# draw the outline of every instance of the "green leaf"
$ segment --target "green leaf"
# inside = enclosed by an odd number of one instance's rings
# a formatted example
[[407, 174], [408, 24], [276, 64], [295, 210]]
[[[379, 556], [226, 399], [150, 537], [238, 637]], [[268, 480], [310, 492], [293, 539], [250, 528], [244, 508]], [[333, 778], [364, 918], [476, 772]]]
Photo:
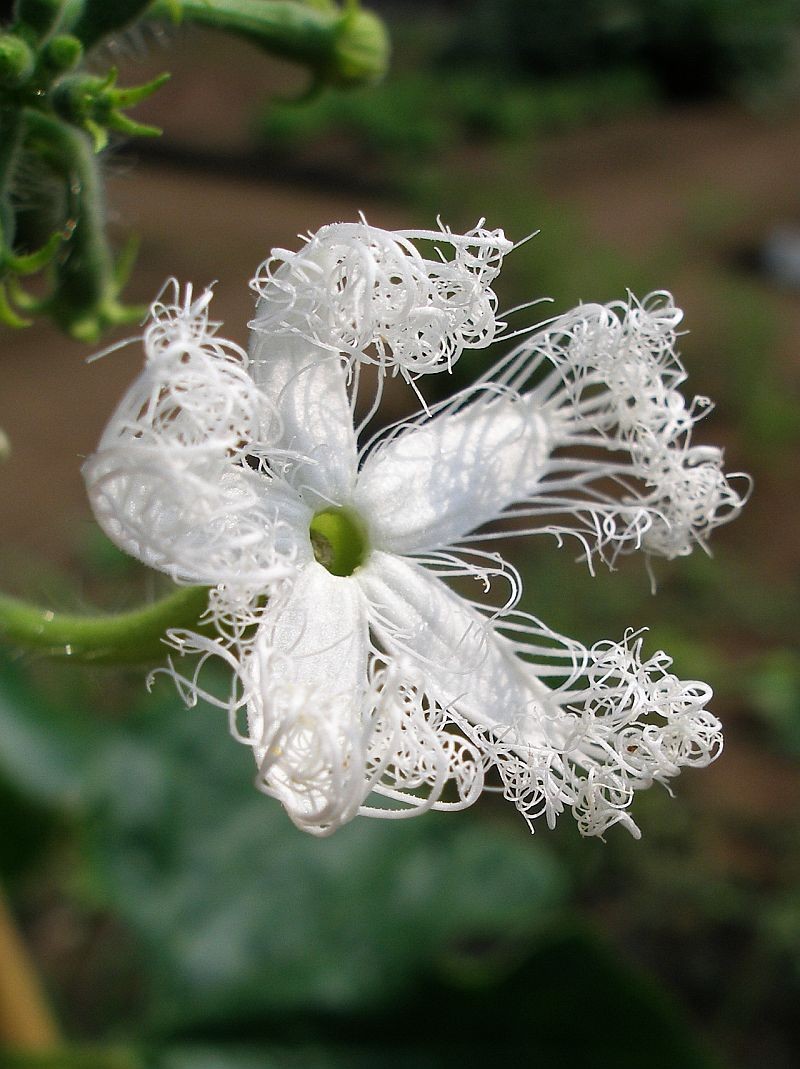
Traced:
[[715, 1069], [719, 1063], [695, 1040], [670, 999], [647, 976], [625, 964], [603, 941], [584, 930], [563, 931], [535, 950], [511, 977], [492, 988], [466, 992], [425, 982], [383, 1011], [369, 1016], [304, 1017], [270, 1023], [281, 1038], [268, 1044], [188, 1045], [165, 1050], [158, 1069], [375, 1069], [438, 1069], [497, 1064], [579, 1066], [584, 1069]]
[[787, 753], [793, 756], [800, 754], [800, 655], [792, 649], [775, 649], [764, 654], [748, 667], [746, 682], [751, 704], [755, 710], [771, 728], [776, 740]]
[[607, 946], [587, 932], [563, 933], [535, 952], [515, 974], [496, 988], [466, 993], [425, 985], [404, 1002], [396, 1002], [383, 1016], [329, 1019], [320, 1026], [319, 1021], [294, 1022], [294, 1032], [303, 1039], [260, 1045], [185, 1046], [166, 1051], [158, 1069], [375, 1069], [438, 1069], [497, 1064], [579, 1066], [584, 1069], [716, 1069], [718, 1062], [695, 1040], [668, 997], [643, 974], [625, 965]]
[[80, 795], [83, 772], [91, 745], [90, 723], [80, 710], [75, 712], [58, 709], [54, 704], [32, 688], [25, 671], [6, 655], [0, 655], [0, 777], [23, 796], [44, 805], [74, 805]]
[[230, 740], [224, 716], [203, 706], [189, 713], [157, 710], [132, 722], [96, 756], [90, 850], [108, 900], [139, 933], [153, 955], [153, 1022], [173, 1029], [315, 1008], [332, 1012], [386, 1004], [421, 974], [439, 970], [468, 982], [488, 982], [506, 974], [547, 926], [564, 893], [563, 875], [543, 841], [532, 841], [522, 827], [510, 830], [464, 816], [432, 814], [410, 821], [387, 822], [359, 819], [329, 839], [314, 839], [295, 829], [278, 803], [259, 794], [252, 785], [255, 770], [250, 752]]
[[34, 691], [23, 667], [0, 655], [0, 811], [3, 815], [3, 833], [0, 837], [0, 873], [7, 879], [12, 879], [34, 862], [63, 828], [65, 812], [74, 811], [79, 798], [90, 740], [86, 719], [58, 709], [40, 693]]
[[[17, 779], [25, 771], [38, 791], [55, 799], [76, 784], [85, 820], [82, 839], [91, 870], [82, 885], [105, 900], [140, 938], [150, 1005], [146, 1020], [128, 1022], [138, 1039], [183, 1035], [184, 1044], [153, 1052], [153, 1069], [430, 1069], [496, 1062], [578, 1064], [584, 1069], [674, 1069], [711, 1069], [713, 1063], [695, 1041], [673, 1005], [649, 978], [623, 963], [600, 938], [564, 923], [565, 880], [546, 839], [497, 822], [489, 805], [480, 814], [428, 815], [406, 822], [357, 821], [329, 839], [317, 840], [294, 829], [278, 804], [253, 790], [251, 754], [228, 738], [224, 717], [207, 706], [184, 712], [166, 681], [123, 724], [94, 730], [88, 747], [72, 747], [64, 717], [33, 691], [16, 665], [3, 664], [0, 740], [6, 748], [16, 735], [25, 744], [12, 747]], [[236, 1036], [236, 1044], [214, 1042], [213, 1035]]]

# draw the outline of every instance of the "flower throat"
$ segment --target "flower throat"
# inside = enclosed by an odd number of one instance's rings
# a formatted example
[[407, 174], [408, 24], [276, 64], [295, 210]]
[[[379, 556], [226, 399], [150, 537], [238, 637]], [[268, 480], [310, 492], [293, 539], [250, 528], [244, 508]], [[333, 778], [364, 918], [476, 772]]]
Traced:
[[309, 533], [315, 559], [332, 574], [338, 576], [350, 576], [366, 559], [368, 552], [368, 544], [363, 524], [357, 514], [347, 508], [329, 507], [316, 513], [311, 520]]

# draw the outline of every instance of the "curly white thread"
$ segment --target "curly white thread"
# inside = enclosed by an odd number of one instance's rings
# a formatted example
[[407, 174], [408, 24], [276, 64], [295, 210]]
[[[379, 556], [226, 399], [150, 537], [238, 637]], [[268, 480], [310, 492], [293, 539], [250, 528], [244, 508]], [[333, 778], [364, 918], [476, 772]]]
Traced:
[[[258, 272], [253, 284], [261, 299], [252, 327], [267, 334], [295, 334], [358, 362], [369, 363], [409, 376], [450, 370], [465, 348], [489, 346], [502, 326], [496, 321], [497, 299], [491, 286], [511, 245], [500, 231], [486, 231], [481, 223], [466, 235], [456, 235], [443, 228], [440, 232], [388, 232], [361, 222], [325, 226], [297, 253], [276, 249]], [[451, 246], [452, 258], [425, 259], [415, 245], [420, 240]]]

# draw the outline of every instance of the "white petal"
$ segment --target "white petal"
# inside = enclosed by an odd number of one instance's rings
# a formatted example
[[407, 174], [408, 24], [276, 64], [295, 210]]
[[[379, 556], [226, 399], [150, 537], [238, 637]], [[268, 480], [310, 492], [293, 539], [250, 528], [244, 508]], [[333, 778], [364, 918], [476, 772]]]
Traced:
[[290, 682], [316, 687], [331, 693], [363, 694], [367, 685], [367, 635], [366, 608], [360, 587], [352, 578], [334, 576], [314, 560], [300, 570], [288, 596], [274, 613], [267, 611], [255, 645], [269, 648], [281, 656], [274, 671]]
[[492, 623], [423, 566], [377, 549], [355, 575], [371, 606], [371, 623], [376, 635], [391, 656], [402, 658], [410, 656], [421, 670], [429, 693], [442, 705], [451, 706], [473, 723], [489, 726], [499, 726], [530, 717], [538, 719], [542, 701], [551, 693], [515, 654], [513, 644], [498, 633]]
[[[412, 658], [423, 676], [426, 691], [440, 703], [452, 723], [482, 756], [485, 770], [497, 773], [503, 794], [515, 803], [530, 824], [543, 814], [551, 828], [564, 809], [571, 808], [582, 834], [603, 834], [612, 824], [621, 823], [638, 838], [639, 832], [628, 810], [637, 792], [657, 782], [665, 783], [687, 765], [705, 767], [721, 752], [720, 724], [707, 708], [711, 689], [698, 681], [681, 681], [668, 671], [672, 661], [661, 651], [643, 662], [641, 637], [628, 633], [622, 643], [602, 642], [589, 649], [562, 639], [563, 648], [544, 654], [538, 643], [517, 643], [497, 632], [502, 627], [512, 635], [522, 629], [512, 613], [493, 625], [420, 565], [377, 551], [357, 575], [372, 604], [372, 628], [390, 658]], [[547, 656], [561, 660], [562, 683], [551, 691], [539, 677], [553, 677]], [[529, 632], [560, 641], [530, 620]]]
[[120, 548], [181, 581], [213, 585], [234, 583], [264, 590], [270, 581], [286, 572], [288, 564], [278, 558], [274, 535], [282, 510], [278, 502], [270, 500], [268, 479], [246, 468], [245, 455], [271, 433], [259, 393], [239, 361], [235, 347], [208, 334], [189, 309], [173, 322], [155, 319], [145, 335], [148, 363], [120, 402], [105, 431], [96, 453], [87, 460], [83, 469], [90, 501], [100, 526]]
[[251, 372], [256, 383], [277, 411], [283, 428], [278, 447], [292, 454], [286, 458], [284, 475], [305, 497], [313, 509], [349, 501], [355, 481], [357, 462], [356, 440], [347, 389], [347, 371], [338, 354], [312, 345], [299, 337], [279, 337], [254, 330], [251, 335]]
[[121, 446], [101, 449], [86, 462], [83, 471], [95, 517], [106, 534], [118, 546], [147, 565], [167, 572], [174, 580], [208, 585], [229, 584], [263, 590], [273, 581], [289, 574], [290, 559], [280, 555], [287, 549], [287, 537], [276, 538], [282, 518], [264, 500], [254, 479], [222, 458], [209, 457], [192, 464], [168, 448]]
[[511, 393], [499, 397], [487, 392], [476, 401], [454, 414], [449, 409], [423, 424], [406, 429], [385, 442], [368, 457], [358, 479], [354, 503], [366, 521], [373, 545], [402, 554], [443, 547], [463, 539], [467, 534], [500, 515], [504, 508], [535, 493], [551, 446], [547, 422], [525, 400]]
[[266, 616], [242, 671], [248, 714], [247, 735], [240, 739], [252, 747], [258, 767], [257, 783], [261, 790], [282, 802], [292, 820], [305, 831], [324, 836], [355, 817], [372, 786], [366, 767], [371, 708], [364, 698], [368, 689], [366, 608], [359, 586], [349, 578], [334, 577], [314, 561], [301, 570], [287, 598]]

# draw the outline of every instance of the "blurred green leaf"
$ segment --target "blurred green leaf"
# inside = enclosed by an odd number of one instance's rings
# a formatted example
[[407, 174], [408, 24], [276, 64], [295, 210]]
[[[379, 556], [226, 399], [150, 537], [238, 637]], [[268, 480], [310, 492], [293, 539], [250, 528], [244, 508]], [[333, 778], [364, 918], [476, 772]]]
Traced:
[[3, 833], [0, 837], [0, 875], [5, 880], [11, 882], [37, 858], [50, 842], [57, 823], [51, 810], [32, 801], [5, 781], [5, 777], [0, 777], [0, 811], [3, 815]]
[[153, 1019], [158, 1026], [177, 1027], [317, 1007], [332, 1011], [385, 1003], [421, 972], [444, 968], [472, 983], [505, 974], [547, 926], [565, 891], [561, 872], [543, 841], [531, 841], [521, 827], [517, 833], [461, 817], [435, 815], [391, 824], [363, 819], [322, 841], [295, 830], [279, 805], [255, 792], [251, 754], [229, 738], [224, 717], [204, 706], [191, 713], [159, 710], [153, 700], [150, 713], [134, 719], [96, 754], [91, 787], [90, 849], [109, 900], [143, 937], [154, 956]]
[[24, 795], [42, 804], [74, 805], [79, 796], [83, 771], [91, 742], [88, 720], [81, 710], [71, 711], [60, 709], [32, 688], [26, 672], [9, 657], [0, 654], [0, 777]]
[[85, 719], [71, 716], [55, 708], [46, 697], [32, 688], [26, 670], [6, 657], [0, 656], [0, 811], [3, 815], [3, 833], [0, 837], [0, 871], [6, 879], [12, 879], [37, 858], [63, 824], [63, 809], [74, 807], [79, 797], [88, 744]]
[[65, 1048], [51, 1052], [2, 1052], [0, 1063], [4, 1069], [144, 1069], [144, 1064], [136, 1055], [127, 1051], [73, 1048]]
[[463, 991], [422, 983], [405, 1000], [371, 1016], [304, 1019], [276, 1025], [280, 1040], [269, 1045], [187, 1045], [166, 1052], [158, 1069], [429, 1069], [497, 1064], [580, 1066], [584, 1069], [677, 1069], [714, 1069], [719, 1064], [694, 1040], [668, 997], [645, 976], [623, 963], [603, 942], [584, 931], [574, 930], [549, 939], [510, 977], [492, 989]]
[[94, 886], [133, 927], [150, 953], [150, 1033], [270, 1039], [272, 1047], [189, 1046], [166, 1053], [160, 1069], [304, 1069], [375, 1066], [410, 1069], [542, 1056], [587, 1066], [639, 1066], [645, 1049], [649, 1068], [710, 1066], [663, 994], [582, 931], [557, 934], [564, 915], [565, 880], [546, 840], [488, 819], [491, 814], [438, 815], [392, 824], [361, 819], [322, 841], [296, 831], [278, 804], [253, 790], [251, 755], [228, 738], [224, 718], [205, 706], [188, 715], [157, 708], [174, 697], [166, 691], [151, 698], [151, 713], [133, 719], [97, 753], [92, 781], [88, 839], [99, 882]]
[[800, 654], [790, 649], [777, 649], [764, 654], [751, 666], [746, 678], [750, 701], [754, 709], [768, 724], [784, 751], [791, 755], [800, 755]]
[[393, 183], [405, 188], [408, 164], [441, 159], [448, 151], [485, 142], [526, 139], [553, 129], [563, 130], [647, 106], [653, 96], [647, 79], [634, 70], [623, 70], [556, 83], [515, 84], [502, 77], [479, 70], [452, 74], [444, 80], [435, 68], [395, 74], [379, 87], [346, 94], [325, 94], [304, 103], [272, 101], [257, 120], [256, 133], [271, 149], [302, 149], [312, 142], [318, 157], [326, 139], [345, 159], [367, 161]]

